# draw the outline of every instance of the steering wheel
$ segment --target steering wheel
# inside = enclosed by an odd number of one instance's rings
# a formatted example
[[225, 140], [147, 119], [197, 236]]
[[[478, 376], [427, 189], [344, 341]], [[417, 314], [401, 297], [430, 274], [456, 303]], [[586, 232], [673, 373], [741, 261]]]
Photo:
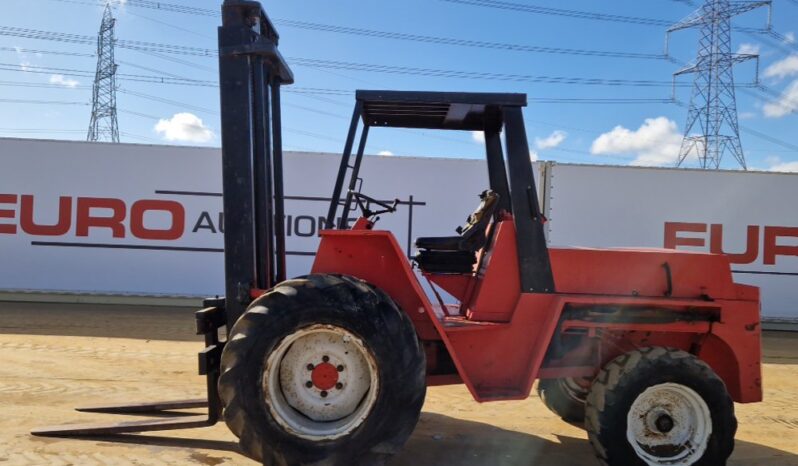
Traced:
[[[386, 202], [378, 200], [364, 194], [350, 190], [349, 193], [356, 201], [362, 212], [363, 218], [370, 218], [385, 213], [394, 213], [400, 201], [396, 199], [390, 204]], [[383, 208], [384, 209], [372, 211], [370, 207], [373, 203]]]

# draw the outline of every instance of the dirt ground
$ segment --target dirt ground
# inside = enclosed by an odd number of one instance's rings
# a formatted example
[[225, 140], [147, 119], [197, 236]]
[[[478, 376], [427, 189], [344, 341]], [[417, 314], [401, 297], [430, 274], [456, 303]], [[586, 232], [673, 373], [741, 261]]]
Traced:
[[[28, 432], [34, 427], [110, 419], [114, 416], [74, 412], [73, 407], [109, 402], [126, 402], [203, 396], [203, 379], [196, 374], [196, 354], [203, 344], [192, 334], [193, 318], [191, 310], [170, 310], [141, 307], [0, 303], [0, 413], [0, 466], [43, 465], [255, 465], [238, 453], [236, 440], [222, 423], [212, 428], [87, 439], [60, 439], [31, 437]], [[464, 386], [430, 388], [420, 423], [403, 451], [391, 465], [429, 466], [434, 465], [597, 465], [583, 429], [564, 423], [548, 411], [535, 395], [522, 402], [500, 402], [481, 405], [473, 401]], [[765, 403], [736, 406], [739, 428], [731, 465], [798, 465], [798, 334], [768, 333], [765, 338]]]

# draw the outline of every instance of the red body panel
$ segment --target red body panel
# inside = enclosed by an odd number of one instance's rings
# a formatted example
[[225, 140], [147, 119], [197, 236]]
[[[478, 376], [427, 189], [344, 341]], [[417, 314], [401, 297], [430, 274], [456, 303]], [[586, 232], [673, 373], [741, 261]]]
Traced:
[[[428, 278], [460, 301], [461, 316], [445, 317], [429, 300], [398, 243], [389, 231], [358, 230], [324, 230], [312, 273], [340, 273], [364, 279], [385, 291], [412, 319], [422, 341], [442, 340], [460, 376], [430, 376], [430, 383], [465, 383], [477, 401], [521, 399], [528, 397], [533, 383], [543, 370], [546, 377], [595, 374], [604, 363], [622, 353], [643, 346], [671, 346], [691, 351], [709, 364], [723, 378], [735, 402], [754, 402], [762, 399], [760, 355], [759, 297], [757, 288], [733, 283], [728, 260], [725, 256], [658, 250], [551, 249], [550, 253], [557, 294], [520, 293], [513, 221], [501, 221], [480, 270], [470, 275], [425, 274]], [[575, 332], [584, 339], [582, 344], [554, 359], [547, 355], [553, 337]], [[626, 320], [560, 319], [565, 309], [610, 312], [625, 310]], [[665, 321], [634, 320], [636, 315], [643, 316], [646, 310], [664, 310], [670, 318]], [[666, 264], [671, 269], [672, 289], [669, 297]]]

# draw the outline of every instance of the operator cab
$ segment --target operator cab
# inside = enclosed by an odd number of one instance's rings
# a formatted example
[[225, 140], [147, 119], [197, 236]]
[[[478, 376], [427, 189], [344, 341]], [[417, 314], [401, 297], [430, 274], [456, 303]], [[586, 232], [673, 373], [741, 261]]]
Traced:
[[489, 189], [479, 195], [481, 202], [475, 211], [467, 217], [466, 223], [456, 229], [458, 235], [445, 237], [418, 237], [415, 243], [420, 252], [414, 258], [420, 269], [425, 272], [436, 273], [471, 273], [477, 261], [477, 254], [480, 249], [484, 248], [488, 241], [488, 229], [497, 210], [499, 198], [498, 194]]
[[[475, 265], [491, 246], [493, 232], [504, 222], [511, 222], [514, 231], [521, 288], [523, 292], [554, 292], [554, 284], [543, 225], [545, 221], [538, 202], [522, 111], [527, 104], [526, 95], [506, 93], [415, 92], [404, 91], [358, 90], [352, 119], [326, 219], [327, 228], [348, 229], [347, 220], [355, 200], [363, 213], [353, 228], [371, 230], [379, 212], [392, 212], [398, 205], [375, 200], [358, 191], [362, 184], [359, 172], [370, 128], [404, 128], [480, 132], [484, 134], [489, 189], [481, 195], [481, 204], [455, 236], [417, 238], [416, 245], [420, 252], [414, 258], [422, 271], [432, 275], [473, 274], [479, 267]], [[360, 141], [354, 154], [356, 136], [361, 125]], [[379, 206], [382, 210], [372, 211], [370, 204]]]

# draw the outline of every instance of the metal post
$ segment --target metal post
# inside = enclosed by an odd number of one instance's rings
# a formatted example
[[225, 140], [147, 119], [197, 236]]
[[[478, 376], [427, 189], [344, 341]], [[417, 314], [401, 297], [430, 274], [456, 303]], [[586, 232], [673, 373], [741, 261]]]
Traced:
[[349, 162], [358, 126], [358, 121], [362, 112], [362, 102], [358, 100], [355, 106], [351, 120], [350, 127], [342, 157], [337, 178], [335, 184], [328, 213], [325, 228], [335, 228], [335, 217], [340, 199], [342, 189]]
[[[254, 259], [255, 251], [252, 157], [253, 149], [252, 120], [249, 106], [253, 99], [250, 74], [250, 58], [246, 56], [221, 53], [219, 59], [221, 107], [221, 118], [224, 123], [221, 127], [225, 230], [224, 240], [225, 254], [226, 311], [228, 332], [249, 304], [249, 290], [254, 283], [255, 277]], [[250, 42], [250, 31], [245, 25], [233, 23], [219, 28], [219, 50]]]
[[354, 164], [352, 168], [352, 172], [350, 176], [350, 181], [343, 208], [340, 222], [339, 223], [339, 229], [344, 229], [348, 228], [348, 217], [350, 210], [350, 205], [352, 201], [352, 193], [356, 188], [361, 163], [368, 136], [369, 129], [369, 125], [364, 125], [361, 135], [360, 141]]
[[281, 122], [281, 107], [280, 90], [281, 82], [280, 78], [275, 78], [271, 85], [272, 97], [272, 122], [273, 160], [273, 172], [280, 175], [274, 177], [274, 207], [275, 267], [274, 283], [270, 286], [283, 281], [287, 278], [286, 273], [285, 219], [283, 173], [283, 156]]
[[551, 293], [555, 292], [554, 282], [544, 230], [544, 220], [539, 207], [526, 135], [521, 107], [504, 107], [504, 115], [509, 177], [516, 234], [518, 255], [522, 292]]
[[485, 130], [485, 137], [486, 151], [489, 179], [491, 189], [499, 195], [499, 203], [496, 211], [497, 215], [502, 210], [512, 214], [512, 206], [508, 184], [506, 169], [499, 131], [489, 131]]
[[269, 114], [269, 95], [267, 87], [269, 80], [268, 71], [264, 69], [264, 61], [262, 57], [257, 56], [252, 59], [253, 70], [252, 74], [253, 100], [253, 142], [254, 146], [253, 169], [254, 173], [255, 225], [256, 244], [255, 257], [255, 270], [256, 286], [261, 289], [267, 289], [272, 286], [274, 277], [274, 261], [272, 250], [273, 234], [272, 217], [273, 195]]

